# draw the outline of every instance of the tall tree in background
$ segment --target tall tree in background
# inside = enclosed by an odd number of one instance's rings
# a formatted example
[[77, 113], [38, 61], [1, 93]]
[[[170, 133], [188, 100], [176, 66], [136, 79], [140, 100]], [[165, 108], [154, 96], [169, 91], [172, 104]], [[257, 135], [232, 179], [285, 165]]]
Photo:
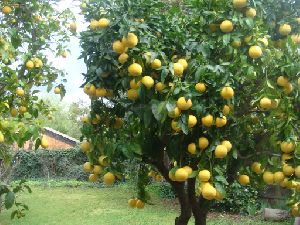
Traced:
[[[0, 165], [8, 164], [10, 159], [10, 148], [15, 142], [20, 148], [28, 140], [32, 139], [36, 141], [36, 148], [40, 145], [47, 148], [47, 140], [41, 138], [41, 132], [40, 121], [37, 119], [40, 114], [49, 114], [49, 110], [46, 104], [38, 99], [37, 94], [38, 92], [37, 87], [46, 86], [49, 92], [56, 85], [55, 92], [64, 96], [64, 89], [63, 84], [56, 83], [58, 78], [63, 77], [64, 73], [54, 67], [48, 59], [52, 55], [59, 57], [66, 57], [66, 45], [72, 32], [76, 32], [76, 27], [74, 23], [69, 24], [74, 18], [69, 10], [62, 11], [58, 9], [56, 1], [33, 0], [28, 1], [5, 0], [0, 2], [0, 6], [1, 10], [0, 15]], [[5, 207], [9, 208], [16, 204], [17, 208], [11, 216], [23, 217], [26, 207], [16, 201], [15, 193], [24, 188], [23, 183], [17, 188], [11, 189], [6, 185], [0, 183], [0, 196], [4, 196], [5, 203]]]

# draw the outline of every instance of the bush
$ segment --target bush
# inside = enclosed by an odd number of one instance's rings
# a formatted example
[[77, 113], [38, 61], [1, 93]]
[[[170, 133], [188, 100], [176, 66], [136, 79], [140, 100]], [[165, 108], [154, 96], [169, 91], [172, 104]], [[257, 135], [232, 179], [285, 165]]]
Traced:
[[29, 179], [51, 179], [55, 178], [62, 179], [71, 179], [81, 181], [86, 181], [88, 177], [88, 174], [84, 173], [82, 169], [82, 164], [88, 160], [79, 148], [75, 148], [70, 150], [56, 151], [51, 151], [41, 150], [29, 152], [25, 151], [20, 151], [16, 153], [12, 162], [12, 167], [14, 168], [12, 174], [12, 180]]
[[166, 199], [174, 199], [176, 198], [175, 191], [174, 193], [173, 189], [169, 183], [163, 182], [154, 182], [147, 188], [156, 194], [161, 198]]
[[258, 191], [253, 188], [254, 187], [240, 185], [238, 182], [235, 182], [229, 186], [227, 190], [227, 197], [223, 200], [215, 203], [215, 207], [213, 207], [219, 211], [225, 211], [229, 212], [245, 214], [250, 215], [254, 215], [257, 211], [257, 210], [261, 209], [261, 202], [258, 195]]

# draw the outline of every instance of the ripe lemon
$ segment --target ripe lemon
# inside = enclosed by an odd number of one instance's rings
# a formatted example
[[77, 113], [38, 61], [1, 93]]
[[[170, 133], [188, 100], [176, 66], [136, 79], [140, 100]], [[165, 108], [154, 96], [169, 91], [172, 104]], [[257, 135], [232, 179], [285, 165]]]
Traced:
[[185, 97], [181, 97], [177, 100], [177, 104], [176, 102], [178, 108], [181, 110], [187, 110], [191, 108], [192, 107], [192, 103], [191, 99], [190, 99], [186, 101]]
[[22, 97], [24, 96], [25, 92], [22, 88], [17, 88], [16, 91], [17, 96]]
[[190, 143], [188, 146], [188, 152], [191, 154], [196, 154], [197, 150], [196, 149], [196, 144], [194, 143]]
[[154, 59], [154, 60], [151, 64], [151, 68], [154, 69], [159, 69], [161, 66], [161, 61], [158, 59]]
[[132, 208], [135, 208], [136, 207], [137, 199], [129, 199], [128, 202], [128, 206]]
[[144, 76], [141, 81], [145, 86], [148, 90], [149, 89], [153, 87], [154, 85], [154, 81], [152, 77], [148, 76]]
[[142, 74], [143, 70], [141, 65], [137, 63], [135, 63], [131, 64], [128, 68], [128, 71], [131, 76], [140, 76]]
[[34, 68], [34, 62], [30, 60], [29, 59], [26, 63], [26, 68], [29, 70]]
[[184, 166], [183, 169], [185, 169], [188, 174], [189, 177], [191, 175], [193, 171], [191, 167], [189, 166]]
[[216, 195], [215, 199], [219, 201], [223, 200], [224, 197], [222, 195], [219, 191], [216, 191]]
[[163, 176], [160, 175], [156, 175], [155, 177], [155, 181], [160, 182], [164, 181], [163, 180]]
[[87, 141], [83, 141], [80, 145], [81, 150], [84, 152], [88, 152], [90, 149], [90, 143]]
[[289, 176], [293, 175], [295, 171], [293, 167], [287, 164], [284, 164], [282, 169], [285, 176]]
[[93, 170], [93, 165], [89, 162], [87, 162], [83, 164], [83, 168], [84, 172], [89, 172], [90, 174]]
[[108, 160], [107, 156], [103, 155], [99, 157], [98, 161], [100, 165], [105, 167], [106, 166], [108, 165]]
[[262, 42], [266, 48], [268, 45], [268, 40], [265, 36], [264, 38], [259, 38], [258, 41]]
[[95, 165], [93, 169], [93, 174], [98, 175], [101, 173], [102, 169], [102, 167], [98, 165]]
[[300, 178], [300, 165], [298, 165], [295, 169], [295, 174], [297, 178]]
[[213, 121], [214, 119], [212, 115], [209, 114], [207, 115], [206, 116], [201, 118], [201, 121], [203, 125], [207, 127], [211, 127], [213, 125]]
[[109, 26], [110, 21], [106, 18], [101, 18], [98, 22], [98, 26], [101, 28], [105, 28]]
[[186, 59], [179, 59], [177, 63], [181, 64], [182, 65], [184, 70], [186, 70], [188, 67], [188, 61], [187, 63]]
[[49, 147], [49, 144], [47, 139], [43, 136], [41, 139], [41, 147], [45, 149]]
[[172, 118], [176, 118], [180, 116], [181, 112], [181, 110], [177, 107], [175, 107], [174, 111], [168, 112], [168, 116]]
[[204, 150], [205, 149], [209, 146], [209, 142], [207, 138], [205, 137], [200, 137], [198, 141], [199, 146], [200, 150]]
[[286, 153], [290, 153], [294, 151], [295, 147], [294, 143], [289, 141], [283, 141], [282, 143], [281, 141], [280, 147], [282, 152]]
[[24, 106], [20, 106], [19, 109], [19, 113], [24, 114], [26, 111], [27, 113], [27, 108]]
[[125, 52], [126, 52], [126, 47], [121, 41], [117, 40], [118, 41], [113, 42], [113, 51], [117, 53], [117, 54], [121, 54]]
[[0, 143], [4, 143], [5, 139], [5, 138], [2, 132], [0, 130]]
[[183, 73], [184, 69], [185, 68], [181, 65], [183, 64], [178, 63], [174, 63], [173, 65], [174, 73], [176, 76], [181, 77]]
[[130, 88], [133, 89], [138, 89], [140, 86], [141, 82], [139, 80], [136, 84], [136, 80], [134, 79], [133, 78], [130, 82]]
[[90, 23], [90, 29], [92, 30], [96, 30], [98, 28], [99, 24], [97, 20], [92, 20]]
[[211, 175], [210, 171], [206, 170], [201, 170], [198, 175], [199, 180], [202, 182], [208, 182], [211, 176]]
[[165, 86], [162, 82], [157, 82], [159, 83], [156, 83], [155, 87], [156, 91], [158, 91], [160, 93], [164, 90]]
[[225, 86], [227, 87], [223, 87], [220, 94], [221, 94], [221, 97], [227, 100], [231, 99], [234, 95], [234, 90], [229, 86]]
[[197, 118], [193, 115], [189, 115], [188, 120], [188, 127], [190, 128], [194, 127], [197, 123]]
[[254, 162], [251, 166], [251, 170], [256, 173], [259, 174], [262, 172], [261, 165], [259, 162]]
[[250, 179], [248, 175], [240, 175], [239, 178], [239, 183], [242, 185], [248, 185], [250, 183]]
[[300, 87], [300, 77], [299, 77], [297, 82]]
[[171, 124], [171, 128], [176, 132], [182, 131], [181, 130], [181, 128], [179, 127], [177, 127], [177, 122], [174, 120], [172, 120]]
[[272, 99], [271, 108], [272, 109], [274, 109], [278, 107], [279, 103], [279, 99], [274, 99], [273, 101]]
[[85, 115], [80, 118], [80, 119], [82, 123], [89, 123], [89, 116], [87, 115]]
[[145, 203], [143, 201], [139, 200], [137, 200], [136, 204], [136, 208], [141, 209], [143, 209], [145, 205]]
[[266, 97], [265, 97], [261, 99], [259, 105], [260, 103], [260, 107], [263, 109], [270, 109], [272, 105], [272, 103], [271, 99], [270, 99]]
[[266, 184], [270, 184], [269, 185], [274, 183], [274, 174], [268, 171], [266, 171], [265, 173], [264, 171], [263, 178], [263, 179]]
[[206, 85], [203, 83], [197, 83], [195, 86], [195, 88], [197, 91], [202, 93], [206, 91]]
[[260, 58], [262, 55], [262, 49], [258, 46], [251, 46], [249, 49], [249, 56], [254, 59]]
[[115, 118], [114, 128], [116, 129], [120, 129], [123, 125], [123, 123], [124, 123], [122, 118], [116, 117], [118, 118]]
[[90, 174], [89, 178], [89, 182], [91, 182], [95, 183], [99, 181], [99, 176], [95, 174]]
[[183, 168], [180, 168], [176, 170], [175, 175], [175, 180], [181, 182], [183, 182], [187, 180], [189, 175], [188, 176], [188, 172]]
[[287, 86], [287, 85], [289, 82], [287, 77], [283, 76], [279, 76], [277, 79], [277, 85], [283, 87]]
[[204, 185], [203, 189], [202, 187], [202, 191], [201, 193], [203, 197], [204, 198], [208, 200], [213, 200], [216, 196], [217, 192], [215, 188], [211, 185], [210, 184], [208, 185]]
[[248, 43], [252, 40], [252, 36], [250, 34], [248, 37], [247, 35], [244, 39], [244, 42], [247, 43]]
[[224, 105], [222, 112], [225, 116], [229, 115], [230, 111], [230, 107], [228, 105]]
[[215, 125], [216, 123], [216, 127], [220, 128], [226, 125], [227, 123], [227, 119], [224, 115], [222, 118], [217, 117], [216, 120]]
[[2, 9], [2, 11], [4, 14], [8, 14], [12, 12], [12, 8], [8, 6], [4, 6]]
[[56, 94], [60, 94], [61, 93], [61, 89], [59, 87], [55, 87], [54, 92]]
[[232, 149], [232, 145], [230, 141], [226, 140], [225, 140], [220, 143], [226, 147], [228, 152]]
[[129, 57], [128, 54], [124, 53], [123, 53], [118, 57], [118, 61], [122, 64], [125, 64], [127, 61]]
[[107, 94], [107, 90], [103, 88], [96, 88], [95, 95], [97, 97], [105, 97]]
[[216, 158], [220, 158], [221, 159], [226, 157], [227, 155], [227, 148], [223, 145], [218, 145], [215, 150], [215, 156]]
[[77, 29], [77, 24], [75, 22], [71, 22], [70, 24], [70, 28], [73, 33], [75, 33]]
[[115, 177], [113, 173], [109, 172], [108, 172], [104, 175], [103, 180], [103, 182], [107, 185], [112, 185], [115, 181]]
[[133, 48], [138, 44], [138, 40], [139, 41], [137, 36], [133, 33], [128, 33], [128, 35], [126, 39], [125, 38], [125, 43], [128, 48]]
[[279, 171], [277, 172], [275, 172], [274, 175], [274, 182], [277, 183], [281, 183], [284, 179], [285, 177], [283, 172]]
[[287, 36], [292, 30], [291, 26], [288, 24], [283, 24], [281, 25], [280, 25], [279, 29], [279, 33], [283, 36]]
[[281, 157], [281, 160], [284, 162], [292, 158], [293, 158], [292, 155], [285, 153], [283, 153]]
[[247, 3], [247, 0], [233, 0], [233, 4], [234, 8], [240, 9], [246, 7]]
[[247, 17], [252, 18], [254, 18], [256, 15], [256, 10], [253, 8], [248, 8], [245, 13]]
[[224, 21], [220, 24], [220, 28], [222, 32], [227, 33], [231, 32], [231, 30], [232, 32], [234, 27], [232, 22], [228, 20], [226, 20]]

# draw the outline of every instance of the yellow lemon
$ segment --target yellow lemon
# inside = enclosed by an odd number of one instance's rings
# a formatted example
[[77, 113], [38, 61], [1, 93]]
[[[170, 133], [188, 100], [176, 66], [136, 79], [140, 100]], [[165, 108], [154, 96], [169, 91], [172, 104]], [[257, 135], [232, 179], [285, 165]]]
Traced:
[[211, 175], [210, 171], [206, 170], [201, 170], [198, 175], [199, 180], [202, 182], [208, 182], [211, 176]]
[[142, 74], [143, 70], [141, 65], [137, 63], [135, 63], [131, 64], [128, 68], [128, 71], [131, 76], [140, 76]]
[[227, 156], [227, 152], [228, 152], [226, 147], [223, 145], [218, 145], [215, 150], [215, 156], [216, 158], [220, 158], [221, 159], [226, 157]]
[[177, 63], [181, 64], [182, 65], [184, 70], [186, 70], [188, 67], [188, 61], [187, 63], [186, 59], [179, 59]]
[[279, 29], [279, 33], [283, 36], [287, 36], [292, 30], [291, 26], [288, 24], [283, 24], [281, 25], [280, 25]]
[[5, 139], [5, 138], [2, 132], [0, 130], [0, 143], [4, 143]]
[[226, 125], [227, 123], [227, 119], [224, 115], [222, 118], [217, 117], [216, 120], [215, 125], [216, 123], [216, 127], [220, 128]]
[[295, 171], [293, 167], [287, 164], [284, 164], [282, 170], [283, 168], [283, 172], [285, 176], [289, 176], [293, 175]]
[[283, 172], [279, 171], [277, 172], [275, 172], [274, 175], [274, 182], [277, 183], [281, 183], [284, 179], [285, 177]]
[[174, 111], [168, 112], [168, 116], [172, 118], [176, 118], [180, 116], [181, 112], [181, 110], [177, 107], [175, 107]]
[[117, 54], [121, 54], [125, 52], [126, 52], [126, 47], [121, 41], [117, 40], [118, 41], [113, 42], [113, 51], [117, 53]]
[[190, 128], [194, 127], [197, 123], [197, 118], [193, 115], [189, 115], [188, 120], [188, 127]]
[[202, 93], [206, 91], [206, 85], [203, 83], [197, 83], [195, 86], [195, 88], [197, 91]]
[[239, 183], [242, 185], [248, 185], [250, 183], [250, 179], [248, 175], [240, 175], [239, 178]]
[[136, 208], [139, 209], [143, 209], [145, 205], [145, 203], [143, 201], [139, 200], [137, 200], [136, 203]]
[[259, 162], [254, 162], [251, 166], [251, 170], [256, 173], [259, 174], [262, 172], [261, 165]]
[[284, 88], [285, 95], [286, 94], [290, 94], [293, 90], [293, 85], [290, 83], [288, 83]]
[[56, 94], [60, 94], [61, 93], [61, 89], [59, 87], [55, 87], [54, 92]]
[[137, 199], [129, 199], [128, 202], [128, 206], [132, 208], [135, 208], [136, 207]]
[[295, 174], [297, 178], [300, 178], [300, 165], [298, 165], [295, 169]]
[[220, 28], [222, 32], [227, 33], [231, 32], [231, 30], [232, 32], [234, 27], [232, 22], [228, 20], [226, 20], [224, 21], [220, 24]]
[[105, 97], [107, 94], [107, 90], [103, 88], [96, 88], [95, 95], [97, 97]]
[[141, 81], [145, 86], [148, 90], [149, 89], [153, 87], [154, 85], [154, 81], [152, 77], [148, 76], [144, 76]]
[[281, 151], [285, 153], [290, 153], [294, 151], [295, 147], [294, 143], [290, 141], [282, 141], [280, 145]]
[[99, 181], [99, 176], [95, 174], [90, 174], [89, 178], [89, 182], [91, 182], [95, 183]]
[[231, 99], [234, 95], [234, 91], [233, 88], [229, 87], [231, 86], [225, 86], [227, 87], [223, 87], [220, 94], [221, 94], [221, 97], [227, 100]]
[[224, 105], [222, 112], [225, 116], [229, 115], [230, 111], [230, 107], [228, 105]]
[[230, 141], [226, 140], [225, 140], [220, 143], [226, 147], [228, 152], [232, 149], [232, 145]]
[[97, 20], [92, 20], [90, 23], [90, 29], [92, 30], [96, 30], [99, 24]]
[[22, 88], [17, 88], [16, 91], [17, 96], [22, 97], [24, 96], [25, 92]]
[[70, 28], [73, 33], [75, 33], [77, 29], [77, 24], [75, 22], [71, 22], [70, 24]]
[[130, 88], [133, 89], [138, 89], [140, 86], [141, 82], [139, 80], [136, 84], [136, 80], [134, 79], [133, 78], [130, 82]]
[[216, 196], [217, 192], [215, 188], [211, 185], [206, 185], [202, 188], [202, 192], [201, 193], [203, 197], [204, 198], [208, 200], [213, 200]]
[[271, 99], [270, 99], [266, 97], [265, 97], [261, 99], [259, 105], [260, 103], [260, 107], [263, 109], [270, 109], [272, 105], [272, 103]]
[[108, 172], [104, 175], [103, 180], [103, 182], [107, 185], [112, 185], [115, 181], [115, 177], [113, 173], [109, 172]]
[[101, 18], [98, 22], [98, 26], [101, 28], [105, 28], [109, 26], [110, 21], [106, 18]]
[[233, 0], [233, 4], [234, 8], [240, 9], [246, 7], [247, 3], [247, 0]]
[[289, 82], [288, 78], [284, 76], [279, 76], [277, 79], [277, 85], [283, 87], [285, 87]]
[[180, 169], [177, 169], [175, 173], [175, 177], [176, 181], [183, 182], [187, 180], [189, 175], [188, 176], [188, 172], [183, 168], [178, 168]]
[[160, 93], [164, 90], [165, 86], [162, 82], [158, 82], [157, 84], [156, 82], [155, 89], [155, 90], [159, 92]]
[[87, 141], [83, 141], [80, 145], [81, 150], [84, 152], [88, 152], [90, 149], [90, 143]]
[[17, 116], [18, 112], [16, 108], [11, 108], [10, 111], [10, 115], [13, 117]]
[[200, 150], [204, 150], [205, 149], [209, 146], [209, 142], [207, 138], [205, 137], [200, 137], [198, 141], [199, 146]]
[[4, 6], [2, 9], [2, 11], [4, 14], [8, 14], [12, 12], [12, 8], [8, 6]]
[[197, 150], [196, 149], [196, 144], [194, 143], [190, 143], [188, 146], [188, 152], [191, 154], [196, 154]]
[[89, 172], [90, 174], [93, 170], [93, 165], [89, 162], [87, 162], [83, 164], [83, 168], [84, 172]]
[[101, 173], [102, 169], [102, 167], [98, 165], [95, 165], [93, 169], [93, 174], [99, 175]]
[[252, 46], [249, 48], [249, 52], [248, 52], [250, 57], [254, 59], [260, 58], [261, 57], [263, 53], [262, 54], [262, 49], [258, 46]]
[[128, 54], [124, 53], [123, 53], [118, 57], [118, 61], [122, 64], [125, 64], [127, 61], [129, 57]]
[[184, 166], [183, 169], [185, 169], [188, 174], [189, 177], [191, 175], [193, 171], [191, 167], [187, 166]]
[[137, 36], [133, 33], [128, 33], [128, 35], [126, 39], [126, 43], [125, 41], [126, 46], [130, 48], [134, 48], [138, 43], [138, 41], [139, 41]]
[[187, 110], [191, 108], [192, 107], [192, 103], [191, 99], [190, 99], [186, 101], [185, 97], [181, 97], [177, 100], [177, 104], [176, 102], [178, 108], [181, 110]]
[[49, 144], [47, 139], [43, 136], [41, 139], [41, 147], [45, 149], [49, 147]]
[[181, 130], [181, 128], [177, 127], [177, 122], [174, 120], [172, 120], [171, 125], [172, 129], [176, 132], [182, 131]]
[[183, 64], [178, 63], [174, 63], [173, 66], [174, 74], [179, 77], [181, 77], [183, 73], [184, 69], [185, 68], [181, 65]]
[[239, 48], [241, 45], [241, 41], [239, 40], [235, 40], [231, 42], [231, 45], [235, 48]]
[[29, 59], [26, 63], [26, 68], [29, 70], [34, 68], [34, 62], [30, 60]]
[[245, 13], [247, 17], [252, 18], [254, 18], [256, 15], [256, 10], [253, 8], [248, 8]]
[[266, 184], [270, 184], [269, 185], [274, 183], [274, 174], [268, 171], [266, 171], [265, 173], [264, 171], [263, 178], [263, 179]]
[[158, 59], [154, 59], [154, 60], [151, 64], [151, 68], [154, 69], [159, 69], [161, 66], [161, 61]]
[[201, 118], [201, 121], [203, 125], [207, 127], [211, 127], [213, 125], [213, 121], [214, 119], [212, 115], [209, 114], [207, 115], [206, 116]]

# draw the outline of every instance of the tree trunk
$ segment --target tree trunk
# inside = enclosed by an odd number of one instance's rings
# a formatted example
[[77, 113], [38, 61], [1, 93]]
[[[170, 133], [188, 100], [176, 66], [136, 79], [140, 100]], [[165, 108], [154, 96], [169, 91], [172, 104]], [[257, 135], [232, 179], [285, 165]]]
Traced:
[[196, 179], [194, 178], [192, 178], [188, 180], [188, 194], [189, 200], [195, 221], [195, 225], [206, 225], [207, 214], [208, 212], [208, 207], [207, 203], [208, 203], [205, 199], [201, 197], [197, 198], [195, 191], [195, 187]]

